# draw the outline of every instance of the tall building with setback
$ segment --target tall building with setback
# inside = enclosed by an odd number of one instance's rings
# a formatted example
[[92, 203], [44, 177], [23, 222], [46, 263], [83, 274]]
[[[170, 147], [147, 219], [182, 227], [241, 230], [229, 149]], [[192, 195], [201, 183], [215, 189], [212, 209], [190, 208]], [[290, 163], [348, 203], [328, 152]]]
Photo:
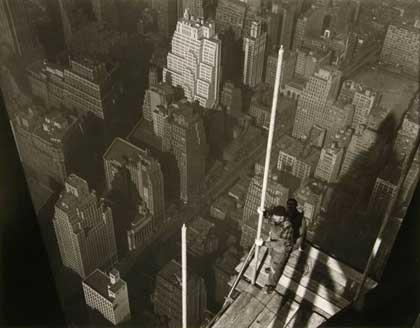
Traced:
[[247, 6], [246, 3], [240, 0], [219, 0], [217, 5], [216, 12], [216, 26], [217, 32], [223, 33], [224, 32], [231, 28], [234, 32], [236, 38], [239, 39], [242, 35], [244, 27], [247, 10]]
[[15, 117], [12, 121], [13, 130], [21, 160], [26, 168], [33, 172], [38, 179], [45, 184], [53, 188], [58, 185], [62, 186], [70, 171], [73, 167], [77, 155], [78, 149], [81, 145], [82, 140], [77, 118], [74, 116], [62, 110], [55, 110], [45, 113], [38, 107], [28, 107], [16, 113]]
[[[156, 278], [156, 285], [153, 297], [154, 308], [154, 312], [169, 319], [169, 328], [179, 328], [182, 323], [182, 272], [180, 263], [173, 259], [161, 269]], [[198, 327], [202, 321], [207, 307], [207, 292], [203, 278], [188, 270], [187, 275], [187, 284], [188, 288], [187, 299], [187, 322], [189, 327]]]
[[420, 29], [411, 26], [395, 25], [389, 25], [387, 31], [381, 53], [380, 57], [385, 63], [399, 66], [407, 73], [416, 75], [420, 69], [419, 65], [420, 49]]
[[321, 150], [320, 158], [314, 174], [315, 177], [327, 183], [334, 183], [338, 182], [339, 173], [344, 154], [344, 149], [339, 147], [336, 142], [332, 142], [329, 146], [325, 147]]
[[215, 31], [215, 26], [214, 22], [192, 17], [186, 9], [183, 18], [179, 20], [172, 38], [171, 49], [167, 57], [167, 66], [163, 70], [163, 81], [173, 85], [182, 87], [186, 98], [191, 102], [198, 100], [201, 106], [207, 108], [211, 108], [217, 103], [219, 94], [221, 65], [221, 43]]
[[36, 40], [32, 27], [30, 23], [26, 7], [26, 0], [2, 0], [0, 4], [0, 43], [4, 46], [6, 45], [12, 53], [22, 56], [23, 55], [29, 55], [33, 54], [37, 47]]
[[82, 282], [84, 295], [87, 307], [99, 311], [105, 319], [115, 325], [130, 319], [131, 315], [129, 302], [127, 285], [125, 281], [120, 278], [119, 272], [115, 269], [113, 269], [107, 274], [97, 268]]
[[[142, 149], [121, 138], [116, 138], [104, 154], [104, 164], [106, 180], [108, 190], [113, 189], [113, 181], [117, 175], [128, 175], [126, 183], [134, 185], [140, 197], [144, 202], [147, 208], [153, 214], [155, 226], [160, 226], [164, 218], [165, 214], [164, 185], [163, 176], [160, 163], [153, 157], [147, 149]], [[127, 184], [127, 190], [130, 190]]]
[[74, 271], [83, 278], [87, 277], [91, 273], [96, 269], [116, 263], [117, 259], [117, 254], [112, 213], [110, 208], [105, 206], [102, 200], [99, 201], [95, 191], [90, 191], [87, 181], [71, 173], [67, 179], [65, 184], [65, 188], [55, 205], [55, 211], [53, 221], [56, 236], [63, 265]]
[[[178, 17], [177, 12], [177, 1], [173, 0], [156, 0], [152, 2], [152, 8], [155, 12], [157, 16], [157, 23], [159, 31], [167, 37], [171, 36], [175, 28], [177, 21]], [[177, 0], [180, 1], [182, 0]]]
[[264, 67], [265, 55], [266, 44], [267, 38], [267, 33], [263, 29], [262, 22], [258, 21], [252, 22], [250, 31], [249, 35], [244, 38], [243, 43], [244, 58], [243, 73], [243, 84], [254, 87], [262, 81]]
[[68, 108], [73, 108], [82, 113], [89, 112], [102, 120], [111, 111], [113, 104], [113, 73], [116, 67], [109, 68], [105, 63], [98, 61], [85, 58], [70, 59], [70, 67], [64, 70], [64, 95], [65, 103]]
[[200, 114], [200, 109], [193, 104], [184, 101], [180, 101], [170, 105], [172, 114], [169, 119], [171, 132], [169, 136], [172, 152], [174, 153], [178, 166], [180, 178], [180, 199], [186, 202], [191, 201], [194, 195], [198, 195], [205, 177], [205, 168], [208, 151], [208, 147], [203, 120]]
[[306, 138], [312, 126], [315, 124], [325, 128], [327, 118], [325, 117], [327, 100], [336, 98], [339, 89], [339, 85], [341, 77], [341, 72], [331, 67], [326, 67], [320, 69], [310, 77], [298, 101], [295, 122], [293, 129], [293, 136], [297, 138]]

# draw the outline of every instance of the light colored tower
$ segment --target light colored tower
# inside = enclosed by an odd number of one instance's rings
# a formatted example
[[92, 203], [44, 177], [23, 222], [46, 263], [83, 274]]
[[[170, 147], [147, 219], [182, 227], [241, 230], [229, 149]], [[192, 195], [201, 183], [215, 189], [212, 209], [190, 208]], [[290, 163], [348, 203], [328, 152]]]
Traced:
[[191, 102], [197, 100], [204, 108], [212, 108], [217, 102], [219, 94], [220, 82], [221, 42], [218, 38], [215, 32], [215, 25], [212, 21], [208, 21], [192, 17], [187, 10], [185, 10], [184, 17], [178, 21], [171, 43], [171, 50], [168, 54], [167, 59], [167, 66], [163, 71], [163, 81], [173, 85], [182, 87], [186, 98]]
[[264, 66], [264, 58], [266, 45], [267, 33], [262, 31], [262, 22], [253, 21], [251, 25], [250, 35], [244, 38], [243, 46], [244, 54], [243, 84], [254, 87], [262, 81], [263, 72]]
[[333, 143], [328, 147], [326, 147], [321, 150], [320, 158], [314, 174], [316, 178], [317, 178], [328, 183], [333, 183], [337, 182], [342, 161], [344, 153], [344, 149], [337, 146], [337, 143]]
[[89, 187], [87, 182], [78, 176], [72, 174], [66, 179], [65, 188], [55, 205], [55, 210], [53, 222], [60, 253], [63, 265], [71, 269], [84, 279], [87, 276], [96, 269], [109, 265], [113, 265], [117, 259], [117, 253], [113, 222], [111, 209], [105, 206], [102, 201], [97, 198], [95, 191], [89, 191]]

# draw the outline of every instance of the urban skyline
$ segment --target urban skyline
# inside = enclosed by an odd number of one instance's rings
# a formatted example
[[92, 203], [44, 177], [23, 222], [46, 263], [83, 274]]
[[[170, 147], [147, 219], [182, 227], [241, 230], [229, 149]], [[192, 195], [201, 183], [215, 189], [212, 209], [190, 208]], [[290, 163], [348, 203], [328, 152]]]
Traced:
[[[222, 327], [225, 317], [210, 323], [220, 311], [242, 261], [255, 242], [273, 94], [279, 93], [265, 207], [285, 204], [289, 198], [295, 198], [308, 228], [304, 256], [313, 259], [307, 265], [291, 258], [279, 283], [279, 296], [292, 289], [288, 302], [299, 303], [303, 318], [292, 320], [284, 309], [284, 327], [315, 327], [343, 308], [355, 293], [369, 262], [367, 289], [379, 283], [398, 231], [418, 182], [420, 171], [420, 105], [419, 100], [420, 6], [416, 1], [302, 0], [140, 0], [136, 1], [100, 0], [4, 0], [0, 6], [0, 42], [1, 86], [11, 126], [39, 222], [44, 235], [56, 281], [68, 322], [76, 326], [112, 325], [169, 328], [181, 327], [180, 226], [188, 224], [188, 321], [190, 327]], [[282, 45], [281, 75], [277, 76], [278, 50]], [[246, 292], [237, 288], [234, 301], [239, 302]], [[262, 225], [262, 236], [268, 237], [268, 224]], [[275, 80], [279, 79], [279, 90], [274, 90]], [[306, 301], [313, 305], [312, 311], [305, 307]]]

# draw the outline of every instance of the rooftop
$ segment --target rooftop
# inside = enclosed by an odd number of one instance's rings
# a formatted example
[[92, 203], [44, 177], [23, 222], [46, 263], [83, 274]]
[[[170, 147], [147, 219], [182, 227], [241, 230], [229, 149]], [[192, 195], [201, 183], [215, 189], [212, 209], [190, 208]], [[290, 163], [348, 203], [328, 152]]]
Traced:
[[312, 164], [319, 159], [320, 150], [316, 148], [306, 144], [299, 140], [288, 135], [283, 135], [278, 142], [279, 146], [279, 150], [304, 162], [310, 164]]
[[[171, 285], [176, 286], [180, 289], [181, 289], [182, 279], [182, 269], [181, 265], [177, 260], [173, 259], [164, 266], [158, 274], [158, 277], [164, 279], [171, 284]], [[187, 273], [187, 282], [197, 277], [197, 276], [189, 269]]]
[[90, 287], [94, 290], [104, 298], [113, 303], [114, 299], [109, 296], [108, 289], [109, 287], [111, 291], [115, 292], [122, 288], [126, 284], [123, 280], [119, 280], [113, 285], [111, 284], [109, 276], [97, 268], [96, 270], [89, 275], [83, 282], [85, 284]]
[[123, 163], [127, 161], [147, 161], [149, 162], [154, 160], [150, 155], [149, 151], [140, 148], [132, 144], [124, 139], [118, 137], [114, 139], [114, 140], [107, 150], [104, 155], [104, 159], [110, 161], [116, 161], [120, 163]]
[[77, 120], [75, 116], [71, 115], [59, 110], [54, 110], [54, 111], [47, 113], [44, 117], [43, 121], [38, 124], [35, 128], [34, 133], [43, 139], [56, 144], [62, 143], [70, 129], [76, 124]]

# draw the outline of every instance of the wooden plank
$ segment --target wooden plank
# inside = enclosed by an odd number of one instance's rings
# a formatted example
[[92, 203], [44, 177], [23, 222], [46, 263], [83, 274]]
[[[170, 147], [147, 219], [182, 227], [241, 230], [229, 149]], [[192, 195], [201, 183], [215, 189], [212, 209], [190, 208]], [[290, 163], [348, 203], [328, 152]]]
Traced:
[[234, 319], [229, 326], [224, 326], [227, 327], [248, 328], [255, 320], [261, 312], [265, 309], [265, 305], [260, 302], [257, 298], [251, 296], [250, 300], [246, 308], [242, 311], [241, 310], [240, 316], [237, 316], [235, 321]]
[[282, 328], [290, 322], [293, 318], [298, 310], [300, 306], [299, 304], [291, 300], [289, 300], [283, 305], [282, 305], [276, 316], [273, 319], [266, 328]]
[[[331, 311], [337, 312], [335, 311], [341, 309], [349, 304], [349, 302], [339, 296], [334, 294], [334, 292], [327, 289], [323, 286], [323, 287], [318, 286], [315, 291], [310, 289], [310, 285], [311, 281], [310, 277], [306, 278], [302, 278], [299, 282], [294, 281], [289, 277], [287, 275], [283, 274], [278, 283], [286, 288], [290, 288], [294, 293], [298, 293], [298, 295], [303, 297], [312, 303], [314, 299], [318, 302], [315, 305], [319, 307], [325, 311], [324, 307], [330, 309], [326, 312], [331, 314]], [[258, 278], [263, 278], [266, 282], [268, 278], [268, 273], [265, 273], [265, 268], [270, 266], [268, 264], [270, 260], [269, 256], [268, 256], [262, 268]], [[315, 281], [314, 284], [318, 284]]]
[[[309, 257], [316, 259], [320, 261], [325, 264], [329, 268], [336, 271], [348, 279], [353, 280], [360, 283], [362, 279], [362, 273], [361, 273], [349, 266], [337, 260], [318, 249], [306, 243], [305, 251], [304, 252], [308, 254]], [[375, 287], [377, 283], [373, 279], [369, 279], [366, 283], [369, 289]]]
[[339, 295], [336, 291], [326, 287], [322, 282], [323, 281], [318, 281], [314, 280], [312, 276], [302, 276], [298, 277], [292, 272], [290, 272], [290, 268], [286, 268], [283, 275], [288, 278], [292, 280], [302, 286], [310, 290], [316, 294], [332, 302], [342, 308], [348, 305], [350, 302]]
[[312, 312], [312, 313], [306, 324], [306, 327], [309, 328], [316, 328], [318, 327], [327, 320], [327, 319], [323, 317], [315, 312]]
[[246, 293], [242, 293], [229, 307], [226, 311], [215, 324], [212, 328], [219, 328], [232, 327], [232, 323], [240, 316], [241, 316], [244, 310], [248, 307], [250, 299], [251, 299], [251, 295], [250, 295]]

